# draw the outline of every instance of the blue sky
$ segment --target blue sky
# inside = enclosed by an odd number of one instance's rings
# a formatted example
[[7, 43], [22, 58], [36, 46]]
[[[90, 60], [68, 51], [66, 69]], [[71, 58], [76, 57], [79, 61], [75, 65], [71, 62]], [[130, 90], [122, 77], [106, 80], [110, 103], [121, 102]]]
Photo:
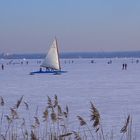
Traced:
[[0, 3], [0, 52], [19, 53], [38, 53], [47, 52], [48, 48], [52, 41], [55, 36], [58, 38], [59, 43], [61, 52], [73, 52], [84, 51], [88, 52], [97, 51], [123, 51], [140, 50], [140, 0], [1, 0]]

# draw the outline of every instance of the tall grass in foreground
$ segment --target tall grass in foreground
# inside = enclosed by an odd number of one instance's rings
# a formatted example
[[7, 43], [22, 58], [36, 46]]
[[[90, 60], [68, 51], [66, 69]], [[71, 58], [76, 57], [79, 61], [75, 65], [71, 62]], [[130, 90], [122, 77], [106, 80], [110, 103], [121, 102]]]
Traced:
[[[6, 114], [4, 109], [5, 105], [4, 99], [0, 96], [0, 140], [113, 140], [115, 139], [114, 134], [119, 132], [111, 132], [109, 135], [104, 133], [103, 127], [101, 121], [101, 115], [95, 105], [91, 102], [90, 103], [90, 116], [89, 121], [87, 121], [81, 116], [77, 116], [77, 121], [79, 122], [79, 126], [77, 126], [78, 130], [72, 130], [69, 126], [69, 117], [70, 115], [68, 106], [62, 108], [58, 100], [58, 97], [55, 95], [53, 99], [52, 99], [48, 96], [47, 106], [45, 108], [41, 116], [36, 113], [35, 114], [33, 118], [30, 117], [30, 108], [28, 103], [23, 100], [23, 96], [18, 100], [17, 101], [14, 106], [9, 109], [9, 114]], [[125, 123], [121, 129], [120, 127], [120, 133], [123, 133], [116, 139], [118, 140], [136, 140], [136, 139], [132, 134], [132, 118], [129, 114], [128, 116]], [[29, 119], [23, 118], [21, 112], [20, 114], [19, 107], [23, 114], [23, 112], [28, 115], [29, 115]]]

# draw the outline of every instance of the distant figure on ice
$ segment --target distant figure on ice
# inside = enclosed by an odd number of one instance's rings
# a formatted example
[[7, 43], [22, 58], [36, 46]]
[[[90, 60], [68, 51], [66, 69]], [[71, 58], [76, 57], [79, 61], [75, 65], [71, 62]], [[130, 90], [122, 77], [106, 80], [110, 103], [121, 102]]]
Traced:
[[94, 60], [91, 60], [91, 63], [94, 63]]
[[139, 63], [139, 60], [137, 58], [136, 63]]
[[107, 62], [109, 63], [107, 64], [112, 64], [112, 60], [111, 60]]
[[122, 65], [122, 70], [127, 70], [127, 65], [128, 64], [124, 63]]
[[126, 69], [125, 68], [125, 64], [123, 62], [122, 66], [122, 70]]
[[127, 64], [124, 65], [125, 69], [126, 71], [127, 69]]
[[4, 65], [2, 63], [1, 67], [3, 71], [4, 69]]

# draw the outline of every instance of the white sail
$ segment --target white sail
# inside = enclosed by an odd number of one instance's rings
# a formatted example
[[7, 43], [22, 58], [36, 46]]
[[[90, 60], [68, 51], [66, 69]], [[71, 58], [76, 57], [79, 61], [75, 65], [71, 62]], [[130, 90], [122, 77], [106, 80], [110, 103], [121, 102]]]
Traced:
[[58, 70], [62, 69], [60, 67], [59, 55], [58, 50], [58, 46], [57, 41], [55, 38], [45, 58], [41, 66], [44, 67], [52, 69]]

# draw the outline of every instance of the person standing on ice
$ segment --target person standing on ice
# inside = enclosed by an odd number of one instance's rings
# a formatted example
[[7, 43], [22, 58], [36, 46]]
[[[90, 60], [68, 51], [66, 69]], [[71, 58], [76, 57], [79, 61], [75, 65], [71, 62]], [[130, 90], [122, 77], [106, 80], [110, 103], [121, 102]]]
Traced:
[[4, 69], [4, 65], [2, 63], [1, 67], [3, 71]]
[[125, 69], [126, 71], [127, 69], [127, 64], [124, 65]]
[[122, 70], [124, 70], [125, 66], [124, 62], [122, 65]]

